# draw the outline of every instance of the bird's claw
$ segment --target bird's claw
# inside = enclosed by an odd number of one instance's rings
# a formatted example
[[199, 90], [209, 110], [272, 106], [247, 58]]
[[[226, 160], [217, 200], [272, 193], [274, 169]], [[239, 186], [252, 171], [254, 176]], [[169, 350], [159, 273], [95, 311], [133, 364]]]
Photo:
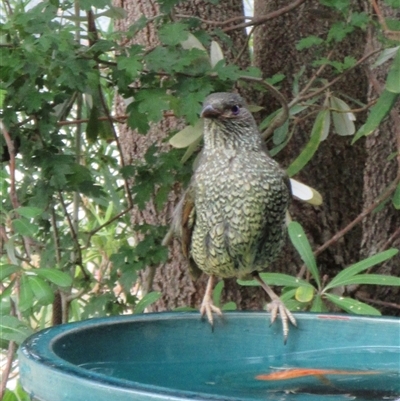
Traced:
[[290, 311], [286, 307], [282, 301], [279, 298], [271, 300], [273, 301], [267, 305], [267, 309], [271, 314], [271, 325], [275, 321], [278, 314], [279, 313], [282, 322], [284, 339], [284, 343], [286, 343], [289, 331], [289, 321], [295, 326], [297, 326], [296, 320]]
[[212, 327], [214, 322], [213, 317], [213, 313], [215, 313], [220, 316], [222, 316], [222, 313], [220, 309], [213, 304], [211, 300], [207, 299], [204, 299], [202, 303], [200, 308], [200, 312], [202, 317], [206, 315], [209, 322]]

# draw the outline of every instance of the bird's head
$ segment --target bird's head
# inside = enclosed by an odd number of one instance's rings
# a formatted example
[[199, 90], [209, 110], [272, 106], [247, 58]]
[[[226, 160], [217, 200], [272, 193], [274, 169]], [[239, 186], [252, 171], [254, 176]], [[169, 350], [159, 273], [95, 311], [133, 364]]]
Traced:
[[205, 119], [205, 127], [204, 131], [205, 141], [205, 148], [209, 147], [213, 148], [221, 146], [229, 148], [256, 147], [260, 146], [261, 142], [261, 138], [256, 123], [243, 98], [239, 94], [222, 92], [212, 94], [207, 97], [204, 102], [201, 117]]

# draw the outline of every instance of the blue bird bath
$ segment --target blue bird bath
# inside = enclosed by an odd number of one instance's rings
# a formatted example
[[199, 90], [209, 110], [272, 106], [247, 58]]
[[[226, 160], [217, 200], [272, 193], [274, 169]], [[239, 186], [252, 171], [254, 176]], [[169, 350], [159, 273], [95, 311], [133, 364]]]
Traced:
[[[223, 319], [216, 319], [214, 329], [196, 313], [181, 313], [160, 313], [95, 319], [59, 326], [39, 332], [26, 340], [19, 350], [20, 373], [22, 384], [33, 400], [48, 401], [151, 401], [161, 400], [180, 401], [184, 400], [303, 401], [400, 400], [400, 320], [396, 318], [304, 313], [296, 315], [298, 327], [291, 327], [286, 346], [283, 342], [282, 330], [280, 320], [270, 326], [268, 313], [262, 312], [226, 312]], [[260, 375], [266, 376], [269, 380], [259, 380]]]

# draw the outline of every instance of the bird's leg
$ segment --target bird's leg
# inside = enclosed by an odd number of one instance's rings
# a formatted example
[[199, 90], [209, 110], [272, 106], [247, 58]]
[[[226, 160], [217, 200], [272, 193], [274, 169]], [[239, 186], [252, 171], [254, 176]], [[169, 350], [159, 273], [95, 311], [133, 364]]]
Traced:
[[286, 342], [289, 330], [289, 326], [288, 321], [290, 321], [296, 327], [296, 321], [292, 313], [288, 310], [284, 304], [271, 288], [265, 283], [257, 272], [253, 272], [253, 277], [259, 282], [261, 286], [265, 291], [271, 299], [271, 303], [268, 304], [267, 309], [271, 314], [271, 323], [273, 323], [277, 317], [278, 311], [282, 321], [284, 340], [285, 344]]
[[213, 304], [212, 298], [212, 294], [214, 282], [215, 277], [212, 274], [209, 278], [206, 289], [200, 309], [200, 312], [203, 317], [206, 314], [208, 320], [212, 327], [213, 325], [213, 312], [214, 312], [220, 316], [222, 316], [222, 313], [220, 309]]

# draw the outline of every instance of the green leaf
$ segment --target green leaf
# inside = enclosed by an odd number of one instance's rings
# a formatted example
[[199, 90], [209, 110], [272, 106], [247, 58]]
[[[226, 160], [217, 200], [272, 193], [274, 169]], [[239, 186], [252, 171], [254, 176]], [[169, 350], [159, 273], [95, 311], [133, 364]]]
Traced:
[[355, 314], [370, 315], [380, 316], [381, 312], [375, 308], [366, 304], [348, 297], [343, 297], [328, 293], [323, 295], [330, 301], [345, 311], [349, 313]]
[[400, 48], [400, 46], [396, 46], [398, 47], [384, 49], [380, 54], [379, 56], [372, 66], [372, 68], [375, 68], [383, 64], [387, 61], [395, 56]]
[[217, 66], [216, 65], [217, 63], [225, 59], [223, 52], [218, 42], [214, 41], [211, 42], [210, 53], [210, 59], [211, 67]]
[[3, 109], [4, 105], [3, 107], [5, 96], [6, 98], [7, 91], [3, 89], [0, 89], [0, 109]]
[[322, 295], [317, 294], [314, 299], [312, 305], [310, 309], [311, 312], [327, 312], [328, 310], [328, 309], [321, 296]]
[[51, 282], [60, 287], [68, 287], [72, 285], [72, 278], [66, 273], [56, 269], [46, 268], [38, 268], [40, 269], [35, 269], [34, 272], [36, 274], [40, 277], [45, 279]]
[[213, 301], [214, 303], [217, 307], [220, 306], [221, 298], [222, 291], [224, 287], [224, 280], [220, 280], [215, 286], [213, 290], [212, 297], [213, 295]]
[[89, 143], [93, 143], [97, 140], [99, 133], [100, 129], [99, 127], [100, 123], [99, 119], [100, 115], [97, 105], [93, 105], [93, 106], [90, 111], [89, 120], [86, 126], [86, 137]]
[[386, 80], [386, 84], [385, 89], [390, 92], [398, 94], [400, 93], [400, 50], [398, 50], [390, 69]]
[[393, 8], [400, 8], [400, 0], [384, 0], [384, 3], [388, 5]]
[[17, 233], [24, 236], [33, 237], [37, 232], [39, 228], [37, 224], [30, 223], [28, 219], [21, 217], [23, 218], [13, 220], [12, 223], [13, 228], [15, 231]]
[[149, 121], [157, 122], [161, 120], [163, 116], [163, 111], [171, 108], [169, 103], [170, 97], [165, 91], [157, 89], [143, 89], [138, 93], [137, 98], [138, 103], [138, 109], [139, 113], [145, 114]]
[[388, 250], [384, 251], [370, 257], [350, 266], [338, 273], [325, 288], [324, 291], [332, 288], [349, 284], [349, 279], [359, 273], [377, 264], [385, 261], [393, 257], [398, 253], [397, 249], [392, 248]]
[[287, 169], [287, 174], [291, 177], [299, 172], [311, 159], [318, 148], [324, 133], [329, 125], [330, 121], [329, 116], [329, 110], [324, 110], [319, 112], [314, 123], [309, 141], [301, 153], [291, 164]]
[[141, 56], [140, 52], [142, 51], [142, 47], [138, 45], [135, 45], [129, 49], [129, 56], [127, 57], [122, 55], [118, 56], [117, 61], [117, 65], [118, 69], [126, 71], [129, 76], [130, 80], [136, 79], [143, 68], [143, 66], [140, 58]]
[[397, 187], [392, 198], [392, 201], [394, 206], [398, 211], [400, 208], [400, 182], [397, 186]]
[[18, 303], [18, 307], [21, 312], [23, 312], [32, 307], [33, 305], [34, 298], [34, 294], [30, 286], [30, 283], [26, 275], [25, 275], [21, 277], [20, 284], [19, 298]]
[[2, 399], [2, 401], [20, 401], [17, 398], [17, 397], [11, 390], [7, 389], [5, 389], [5, 391], [4, 395]]
[[306, 265], [313, 277], [316, 282], [319, 290], [321, 285], [319, 274], [316, 262], [310, 245], [304, 231], [302, 227], [299, 223], [292, 221], [288, 227], [288, 232], [292, 243], [298, 252], [301, 258]]
[[393, 107], [399, 96], [399, 93], [392, 92], [385, 89], [381, 94], [376, 104], [372, 107], [369, 115], [365, 124], [358, 130], [353, 139], [352, 144], [354, 144], [357, 140], [363, 136], [367, 136], [371, 134], [379, 125], [383, 119], [387, 116]]
[[9, 276], [14, 273], [20, 270], [21, 269], [20, 266], [11, 264], [4, 264], [0, 266], [0, 281], [2, 281]]
[[173, 46], [177, 45], [184, 41], [188, 39], [188, 26], [183, 23], [178, 22], [174, 23], [165, 24], [158, 30], [159, 38], [162, 43], [166, 45]]
[[33, 330], [23, 322], [19, 320], [14, 316], [10, 316], [2, 315], [0, 319], [0, 330], [2, 339], [10, 341], [14, 341], [18, 344], [21, 344], [29, 335], [33, 334]]
[[192, 125], [187, 126], [182, 130], [175, 134], [169, 141], [172, 146], [176, 148], [183, 148], [187, 147], [193, 143], [197, 142], [201, 138], [203, 134], [203, 129], [204, 121], [201, 119], [199, 119], [195, 126], [190, 126]]
[[226, 303], [221, 307], [221, 310], [226, 311], [232, 311], [237, 310], [237, 306], [235, 302], [231, 301]]
[[356, 275], [348, 278], [345, 285], [356, 284], [366, 284], [372, 285], [395, 286], [400, 286], [400, 278], [388, 275], [374, 274], [362, 274]]
[[135, 314], [143, 313], [146, 307], [155, 302], [161, 297], [161, 293], [157, 292], [151, 292], [147, 294], [136, 304], [134, 311], [134, 315]]
[[314, 293], [314, 288], [310, 288], [309, 286], [301, 286], [297, 288], [295, 297], [297, 301], [304, 303], [308, 303], [309, 302], [313, 299]]
[[189, 50], [195, 48], [196, 48], [205, 52], [206, 54], [206, 50], [205, 48], [197, 38], [197, 37], [190, 33], [188, 33], [188, 38], [180, 43], [183, 49]]
[[54, 294], [49, 285], [43, 280], [37, 276], [27, 276], [29, 283], [31, 289], [33, 293], [35, 298], [39, 304], [44, 305], [48, 305], [52, 303], [54, 299]]
[[281, 301], [285, 302], [294, 298], [296, 294], [297, 288], [285, 287], [282, 290], [280, 297]]
[[307, 49], [313, 46], [320, 45], [322, 42], [323, 44], [323, 39], [319, 37], [312, 35], [302, 39], [297, 43], [296, 48], [299, 52], [300, 51], [304, 49]]
[[[303, 286], [307, 287], [314, 288], [311, 284], [306, 281], [289, 275], [278, 273], [260, 273], [260, 277], [269, 285], [295, 287]], [[247, 286], [259, 286], [258, 281], [254, 280], [236, 280], [240, 285]]]
[[[333, 109], [332, 114], [333, 123], [337, 134], [343, 136], [347, 136], [354, 135], [355, 131], [355, 127], [354, 123], [355, 117], [352, 112], [345, 112], [350, 110], [350, 107], [342, 100], [333, 96], [331, 96], [329, 100], [331, 109]], [[333, 111], [338, 110], [339, 112]]]
[[287, 308], [291, 311], [304, 311], [305, 309], [305, 304], [301, 303], [294, 299], [290, 299], [284, 302], [284, 303]]
[[16, 209], [16, 212], [20, 215], [28, 219], [34, 218], [38, 216], [43, 213], [43, 210], [39, 208], [35, 207], [20, 207]]
[[128, 113], [129, 113], [127, 122], [130, 128], [135, 129], [137, 129], [139, 133], [144, 134], [146, 134], [150, 127], [149, 125], [149, 121], [146, 115], [145, 114], [138, 111], [138, 106], [137, 102], [133, 102], [128, 105], [127, 109]]

